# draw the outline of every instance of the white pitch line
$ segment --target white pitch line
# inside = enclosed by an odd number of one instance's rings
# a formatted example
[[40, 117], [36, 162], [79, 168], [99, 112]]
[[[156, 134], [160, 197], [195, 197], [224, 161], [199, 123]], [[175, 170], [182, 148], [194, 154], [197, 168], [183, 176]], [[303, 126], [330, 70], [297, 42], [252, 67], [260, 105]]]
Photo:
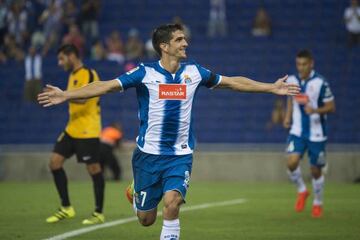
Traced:
[[[72, 237], [91, 232], [99, 229], [106, 228], [131, 222], [137, 221], [139, 219], [138, 218], [134, 216], [135, 217], [130, 217], [113, 221], [102, 224], [96, 225], [75, 230], [58, 235], [49, 238], [43, 239], [46, 240], [63, 240]], [[191, 211], [195, 210], [211, 208], [214, 207], [227, 206], [239, 204], [246, 202], [246, 199], [233, 199], [235, 200], [224, 201], [222, 202], [206, 203], [198, 205], [190, 206], [181, 208], [181, 212]], [[163, 214], [159, 211], [156, 216], [160, 216]]]

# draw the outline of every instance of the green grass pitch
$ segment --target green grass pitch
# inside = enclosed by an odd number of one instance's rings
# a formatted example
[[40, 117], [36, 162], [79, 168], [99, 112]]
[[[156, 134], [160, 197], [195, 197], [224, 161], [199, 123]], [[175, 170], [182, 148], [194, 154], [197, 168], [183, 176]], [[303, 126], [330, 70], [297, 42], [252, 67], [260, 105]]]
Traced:
[[[245, 203], [228, 206], [219, 206], [211, 208], [182, 212], [181, 217], [181, 240], [197, 240], [201, 239], [212, 240], [236, 239], [257, 240], [300, 240], [315, 239], [338, 240], [342, 239], [351, 240], [360, 240], [360, 185], [350, 184], [327, 183], [325, 191], [325, 210], [323, 219], [311, 219], [311, 201], [309, 201], [305, 211], [301, 213], [295, 213], [293, 209], [295, 198], [295, 188], [289, 183], [250, 183], [228, 182], [192, 182], [187, 197], [187, 207], [200, 204], [226, 201], [241, 198], [247, 199]], [[69, 187], [71, 200], [77, 214], [75, 218], [70, 220], [65, 220], [56, 224], [47, 224], [44, 219], [58, 207], [59, 201], [52, 182], [24, 183], [12, 183], [4, 182], [0, 183], [0, 239], [8, 240], [17, 239], [45, 239], [74, 230], [83, 228], [81, 221], [89, 215], [93, 209], [93, 195], [91, 182], [75, 182], [70, 180]], [[139, 225], [136, 221], [97, 230], [69, 238], [74, 239], [110, 240], [115, 239], [159, 239], [162, 220], [160, 216], [155, 225], [146, 228]], [[107, 222], [134, 216], [131, 206], [126, 200], [123, 193], [127, 183], [118, 183], [110, 182], [106, 185], [105, 214]]]

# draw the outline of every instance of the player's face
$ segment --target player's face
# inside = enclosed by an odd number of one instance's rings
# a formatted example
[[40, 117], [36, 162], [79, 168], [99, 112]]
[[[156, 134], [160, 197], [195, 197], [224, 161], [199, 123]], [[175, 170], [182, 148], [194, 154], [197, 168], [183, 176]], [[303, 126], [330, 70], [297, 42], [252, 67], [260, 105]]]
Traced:
[[298, 72], [301, 79], [306, 79], [309, 77], [314, 65], [314, 63], [312, 59], [306, 58], [296, 58], [296, 67]]
[[62, 67], [65, 71], [69, 71], [72, 70], [73, 66], [70, 58], [70, 54], [69, 56], [64, 54], [65, 53], [60, 52], [58, 55], [58, 65]]
[[180, 59], [184, 59], [187, 57], [186, 53], [186, 49], [188, 45], [183, 31], [178, 30], [174, 32], [173, 31], [172, 36], [173, 36], [168, 45], [168, 51], [169, 55], [176, 57]]

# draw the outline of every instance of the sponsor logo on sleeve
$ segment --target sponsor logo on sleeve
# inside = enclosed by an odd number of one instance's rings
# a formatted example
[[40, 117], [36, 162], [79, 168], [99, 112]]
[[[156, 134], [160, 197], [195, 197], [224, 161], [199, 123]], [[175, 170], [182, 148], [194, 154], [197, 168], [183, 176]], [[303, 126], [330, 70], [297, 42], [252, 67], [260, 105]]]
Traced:
[[128, 75], [132, 74], [134, 72], [139, 69], [139, 65], [138, 67], [132, 69], [125, 73]]

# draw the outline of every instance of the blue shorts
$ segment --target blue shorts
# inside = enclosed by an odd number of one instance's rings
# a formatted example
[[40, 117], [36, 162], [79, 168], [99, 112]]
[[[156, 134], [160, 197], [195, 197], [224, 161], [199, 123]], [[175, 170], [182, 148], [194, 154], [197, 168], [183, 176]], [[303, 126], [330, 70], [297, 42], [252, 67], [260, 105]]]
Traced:
[[192, 154], [182, 155], [156, 155], [145, 153], [137, 148], [134, 151], [132, 161], [135, 193], [134, 196], [136, 206], [138, 210], [147, 211], [156, 208], [159, 203], [162, 199], [164, 193], [171, 190], [176, 190], [181, 194], [184, 201], [189, 184], [192, 167], [192, 161], [193, 157]]
[[326, 141], [318, 142], [314, 142], [304, 138], [298, 137], [294, 135], [289, 135], [288, 139], [287, 140], [287, 150], [286, 150], [288, 154], [299, 154], [301, 158], [302, 158], [306, 150], [308, 151], [308, 154], [311, 166], [322, 167], [326, 164], [325, 153]]

